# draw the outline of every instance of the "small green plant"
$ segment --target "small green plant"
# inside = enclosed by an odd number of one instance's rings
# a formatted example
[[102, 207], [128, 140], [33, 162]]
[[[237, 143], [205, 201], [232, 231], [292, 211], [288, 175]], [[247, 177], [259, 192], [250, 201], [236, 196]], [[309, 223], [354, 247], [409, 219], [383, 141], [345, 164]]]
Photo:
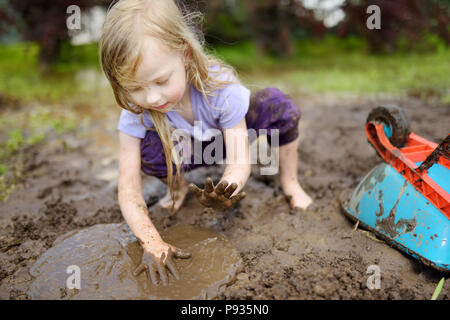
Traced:
[[443, 288], [444, 283], [445, 281], [445, 277], [443, 277], [438, 284], [432, 296], [431, 300], [436, 300], [438, 297]]
[[23, 173], [22, 174], [23, 166], [23, 160], [20, 151], [19, 154], [16, 158], [14, 162], [9, 164], [9, 166], [3, 165], [0, 169], [1, 173], [0, 174], [0, 201], [3, 202], [7, 200], [10, 193], [16, 189], [20, 183]]
[[25, 141], [23, 134], [21, 129], [14, 129], [8, 132], [8, 134], [9, 138], [6, 143], [6, 148], [7, 154], [11, 154], [15, 152], [22, 146]]
[[[56, 111], [55, 108], [46, 107], [40, 106], [42, 107], [35, 108], [30, 114], [29, 122], [32, 127], [38, 130], [46, 130], [50, 129], [54, 130], [57, 134], [61, 134], [69, 132], [75, 129], [78, 123], [75, 114], [69, 110]], [[40, 134], [43, 135], [42, 131]]]

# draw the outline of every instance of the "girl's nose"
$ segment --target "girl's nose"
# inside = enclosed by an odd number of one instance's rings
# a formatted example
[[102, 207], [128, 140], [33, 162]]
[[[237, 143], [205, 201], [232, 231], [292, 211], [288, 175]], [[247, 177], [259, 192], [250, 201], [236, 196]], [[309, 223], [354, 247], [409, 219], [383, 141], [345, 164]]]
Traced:
[[146, 89], [146, 103], [153, 107], [160, 105], [157, 103], [161, 103], [161, 96], [160, 92], [156, 89]]

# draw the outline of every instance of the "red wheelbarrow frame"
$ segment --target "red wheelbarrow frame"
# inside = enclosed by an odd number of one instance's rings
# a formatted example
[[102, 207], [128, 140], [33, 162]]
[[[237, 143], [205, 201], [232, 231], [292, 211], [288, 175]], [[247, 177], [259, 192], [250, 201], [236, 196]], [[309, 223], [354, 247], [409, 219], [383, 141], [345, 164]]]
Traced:
[[[423, 163], [427, 158], [439, 145], [429, 141], [411, 132], [405, 146], [401, 148], [397, 148], [391, 144], [385, 133], [383, 124], [375, 122], [367, 122], [365, 128], [366, 134], [369, 141], [374, 147], [378, 154], [399, 173], [450, 220], [450, 194], [434, 181], [428, 174], [427, 168], [421, 168], [414, 163], [418, 162]], [[450, 160], [442, 155], [436, 162], [450, 170]], [[447, 148], [446, 144], [443, 148]]]

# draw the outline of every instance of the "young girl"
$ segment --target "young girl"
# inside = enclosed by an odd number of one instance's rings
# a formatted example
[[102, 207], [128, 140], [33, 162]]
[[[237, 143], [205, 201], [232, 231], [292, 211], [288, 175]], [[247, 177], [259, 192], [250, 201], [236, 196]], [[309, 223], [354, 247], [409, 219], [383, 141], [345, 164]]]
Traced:
[[[267, 129], [268, 137], [278, 129], [279, 137], [280, 182], [292, 208], [299, 207], [305, 209], [312, 201], [301, 187], [297, 179], [298, 122], [300, 118], [300, 109], [278, 89], [270, 88], [258, 91], [252, 94], [239, 81], [233, 69], [204, 51], [202, 43], [189, 22], [198, 16], [194, 14], [183, 15], [173, 0], [120, 0], [111, 6], [104, 23], [99, 48], [102, 68], [112, 87], [117, 103], [123, 108], [119, 123], [120, 154], [118, 198], [124, 218], [144, 249], [142, 264], [135, 270], [136, 275], [147, 269], [152, 282], [157, 284], [156, 270], [164, 286], [168, 281], [166, 266], [177, 280], [179, 275], [171, 256], [186, 258], [191, 255], [163, 241], [150, 219], [148, 210], [143, 197], [140, 171], [159, 178], [168, 185], [168, 194], [158, 203], [163, 207], [172, 209], [172, 215], [180, 208], [189, 188], [203, 205], [219, 210], [227, 209], [245, 196], [242, 190], [250, 174], [249, 140], [246, 129]], [[211, 137], [209, 129], [221, 130], [225, 143], [226, 166], [221, 179], [215, 187], [210, 177], [206, 181], [204, 190], [186, 182], [181, 173], [205, 165], [205, 161], [185, 163], [172, 151], [181, 140], [174, 142], [172, 137], [173, 129], [182, 129], [190, 134], [192, 141], [200, 141], [203, 151]], [[201, 122], [201, 130], [194, 127]], [[236, 150], [236, 145], [245, 146]]]

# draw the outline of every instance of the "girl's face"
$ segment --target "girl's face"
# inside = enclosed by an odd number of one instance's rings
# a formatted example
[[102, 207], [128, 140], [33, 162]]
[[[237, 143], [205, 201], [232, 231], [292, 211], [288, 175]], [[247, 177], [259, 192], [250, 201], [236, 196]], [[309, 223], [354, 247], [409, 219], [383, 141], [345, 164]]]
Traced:
[[150, 110], [155, 110], [164, 113], [174, 108], [181, 109], [184, 102], [188, 101], [189, 97], [185, 66], [185, 57], [178, 53], [170, 52], [168, 48], [155, 38], [147, 36], [144, 41], [142, 61], [137, 69], [134, 80], [141, 85], [130, 88], [132, 103], [145, 109]]

